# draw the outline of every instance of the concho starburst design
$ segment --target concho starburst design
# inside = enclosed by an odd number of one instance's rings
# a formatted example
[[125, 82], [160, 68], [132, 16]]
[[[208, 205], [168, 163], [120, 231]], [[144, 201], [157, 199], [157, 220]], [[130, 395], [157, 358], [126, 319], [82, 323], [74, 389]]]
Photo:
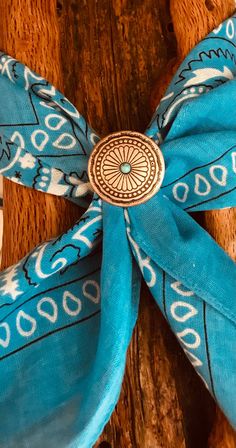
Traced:
[[99, 142], [94, 148], [89, 161], [89, 176], [91, 184], [95, 192], [103, 199], [115, 205], [126, 206], [126, 207], [138, 204], [146, 201], [158, 191], [161, 185], [164, 174], [164, 162], [162, 154], [158, 146], [150, 139], [144, 135], [136, 132], [128, 131], [122, 131], [122, 132], [111, 134]]

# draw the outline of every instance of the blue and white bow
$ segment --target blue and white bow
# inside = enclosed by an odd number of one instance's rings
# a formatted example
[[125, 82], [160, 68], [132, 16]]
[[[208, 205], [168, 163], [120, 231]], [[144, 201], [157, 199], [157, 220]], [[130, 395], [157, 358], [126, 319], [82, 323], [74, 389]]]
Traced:
[[233, 425], [236, 426], [236, 409], [232, 394], [236, 389], [236, 265], [205, 231], [187, 213], [236, 206], [236, 17], [227, 20], [196, 46], [180, 66], [145, 133], [159, 144], [165, 159], [166, 171], [163, 184], [159, 192], [146, 203], [125, 209], [108, 204], [92, 193], [87, 174], [88, 158], [98, 137], [71, 103], [42, 77], [4, 53], [0, 53], [0, 173], [12, 180], [44, 192], [66, 197], [88, 208], [80, 220], [69, 230], [55, 239], [39, 245], [20, 262], [0, 274], [0, 445], [8, 448], [91, 447], [98, 437], [111, 414], [119, 396], [125, 365], [127, 348], [137, 319], [141, 277], [145, 281], [189, 359]]

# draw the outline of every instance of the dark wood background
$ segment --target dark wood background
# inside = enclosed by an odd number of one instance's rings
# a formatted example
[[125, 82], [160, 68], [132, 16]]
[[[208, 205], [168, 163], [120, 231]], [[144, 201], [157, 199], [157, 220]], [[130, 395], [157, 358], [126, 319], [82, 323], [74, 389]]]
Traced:
[[[65, 94], [101, 135], [120, 129], [132, 129], [143, 131], [147, 125], [153, 110], [165, 89], [174, 70], [189, 50], [205, 35], [234, 10], [234, 0], [86, 0], [0, 0], [1, 19], [0, 30], [0, 48], [22, 61], [44, 76]], [[210, 397], [180, 348], [145, 287], [143, 287], [139, 321], [134, 333], [128, 356], [126, 373], [120, 400], [96, 447], [106, 448], [236, 448], [235, 434]], [[3, 268], [16, 262], [39, 242], [57, 235], [75, 222], [81, 212], [76, 206], [62, 199], [43, 194], [4, 180], [4, 211]], [[234, 209], [221, 212], [211, 212], [200, 217], [201, 221], [226, 250], [235, 258], [236, 218]]]

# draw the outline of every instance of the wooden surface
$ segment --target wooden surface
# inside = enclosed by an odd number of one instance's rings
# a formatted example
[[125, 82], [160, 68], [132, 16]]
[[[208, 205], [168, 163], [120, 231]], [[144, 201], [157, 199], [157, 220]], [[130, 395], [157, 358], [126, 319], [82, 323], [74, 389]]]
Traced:
[[[148, 123], [151, 115], [150, 98], [152, 92], [152, 107], [158, 100], [170, 78], [171, 72], [195, 43], [234, 9], [234, 0], [170, 0], [171, 18], [168, 1], [164, 0], [56, 0], [0, 0], [1, 13], [0, 48], [19, 59], [44, 76], [64, 93], [86, 117], [91, 125], [102, 135], [120, 129], [134, 129], [142, 131]], [[215, 414], [215, 405], [186, 359], [145, 287], [143, 287], [139, 321], [134, 333], [128, 356], [126, 373], [120, 400], [96, 447], [110, 448], [236, 448], [235, 434], [219, 411]], [[3, 268], [17, 261], [39, 242], [55, 236], [70, 226], [81, 213], [79, 209], [67, 201], [27, 189], [5, 180], [4, 185], [4, 216], [5, 228], [3, 244]], [[210, 212], [201, 217], [202, 222], [231, 256], [235, 256], [236, 222], [234, 209], [221, 212]]]

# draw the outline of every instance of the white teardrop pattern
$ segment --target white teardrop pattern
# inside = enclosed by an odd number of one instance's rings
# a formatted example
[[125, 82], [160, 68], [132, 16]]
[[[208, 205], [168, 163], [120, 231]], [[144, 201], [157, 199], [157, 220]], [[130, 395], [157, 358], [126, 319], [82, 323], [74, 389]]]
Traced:
[[[83, 292], [84, 296], [94, 303], [97, 304], [100, 302], [100, 288], [97, 282], [93, 280], [88, 280], [84, 282], [83, 287]], [[90, 287], [90, 292], [86, 289], [89, 287]], [[91, 291], [92, 287], [94, 291]], [[95, 293], [93, 294], [92, 292], [93, 292]]]
[[[28, 314], [26, 313], [22, 310], [20, 310], [17, 315], [16, 320], [16, 326], [19, 334], [24, 337], [28, 337], [32, 335], [35, 331], [37, 326], [36, 320]], [[23, 329], [22, 326], [23, 322], [27, 325], [31, 324], [29, 325], [32, 327], [28, 330]]]
[[[194, 291], [189, 289], [179, 281], [176, 280], [167, 273], [163, 271], [153, 263], [153, 266], [157, 280], [151, 290], [156, 301], [171, 327], [173, 332], [190, 362], [205, 385], [211, 392], [214, 396], [214, 379], [212, 375], [212, 371], [211, 360], [209, 354], [209, 350], [207, 328], [207, 304], [200, 298], [196, 295]], [[145, 281], [147, 281], [145, 274], [144, 275]]]
[[[34, 130], [31, 135], [31, 141], [33, 145], [39, 152], [43, 152], [46, 147], [47, 143], [50, 143], [50, 145], [58, 149], [67, 150], [73, 149], [76, 145], [77, 141], [74, 135], [67, 132], [62, 132], [58, 137], [58, 131], [67, 123], [67, 119], [64, 117], [54, 113], [51, 113], [45, 116], [44, 121], [46, 127], [45, 129], [38, 129]], [[57, 137], [55, 140], [51, 141], [48, 132], [45, 130], [47, 128], [50, 131], [56, 131], [55, 137]]]
[[[170, 309], [172, 316], [176, 321], [180, 322], [184, 322], [197, 314], [198, 312], [195, 307], [194, 307], [190, 304], [186, 302], [180, 301], [176, 301], [171, 305]], [[182, 308], [182, 312], [184, 310], [186, 311], [182, 314], [178, 314], [177, 312], [178, 308], [180, 311]]]
[[182, 296], [189, 297], [190, 297], [194, 295], [194, 292], [186, 289], [181, 289], [181, 285], [183, 288], [183, 285], [178, 281], [171, 283], [171, 285], [170, 285], [173, 290], [175, 290], [176, 293]]
[[49, 137], [46, 131], [38, 129], [39, 130], [35, 130], [31, 135], [31, 141], [33, 145], [38, 151], [42, 152], [47, 144], [49, 140]]
[[[189, 298], [194, 296], [194, 292], [189, 290], [184, 287], [181, 282], [175, 281], [170, 283], [171, 289], [175, 291], [175, 292], [179, 297], [170, 304], [170, 313], [175, 322], [182, 323], [192, 321], [195, 316], [197, 316], [198, 312], [197, 308], [192, 304], [186, 300], [182, 301], [182, 297]], [[185, 327], [175, 333], [190, 361], [193, 362], [194, 357], [194, 364], [195, 368], [197, 363], [200, 367], [202, 365], [202, 361], [189, 349], [194, 350], [200, 347], [201, 343], [201, 338], [197, 331], [192, 327]]]
[[175, 184], [172, 190], [175, 200], [179, 202], [185, 203], [187, 199], [189, 191], [189, 187], [186, 183], [182, 182], [179, 182]]
[[[50, 322], [55, 323], [57, 319], [58, 315], [58, 308], [56, 303], [52, 298], [48, 297], [42, 297], [37, 304], [37, 308], [38, 314], [44, 317], [50, 321]], [[50, 313], [42, 308], [42, 305], [46, 303], [49, 304], [50, 304], [52, 313]]]
[[[10, 340], [10, 329], [9, 325], [5, 322], [1, 324], [0, 325], [0, 336], [1, 334], [0, 340], [0, 344], [3, 348], [7, 348], [9, 344]], [[2, 333], [1, 329], [4, 329], [5, 334], [2, 337]]]
[[204, 196], [205, 196], [209, 194], [211, 190], [211, 186], [208, 180], [202, 175], [198, 173], [195, 176], [195, 184], [194, 191], [197, 195]]
[[59, 130], [63, 125], [67, 123], [67, 122], [66, 118], [57, 114], [51, 113], [52, 114], [48, 114], [45, 118], [45, 124], [49, 130]]
[[[71, 316], [77, 316], [80, 312], [82, 308], [82, 304], [80, 299], [68, 291], [65, 291], [63, 295], [63, 307], [66, 313]], [[75, 309], [70, 308], [69, 303], [73, 305], [77, 304]]]
[[188, 210], [209, 202], [229, 193], [234, 190], [235, 184], [236, 162], [236, 146], [235, 144], [223, 152], [221, 156], [209, 163], [205, 164], [198, 168], [198, 171], [194, 170], [187, 171], [186, 173], [176, 180], [171, 180], [165, 187], [165, 195], [173, 197], [176, 202], [180, 205], [183, 204], [184, 209]]
[[[10, 349], [13, 353], [19, 349], [19, 340], [22, 348], [22, 338], [29, 339], [34, 336], [35, 343], [47, 334], [52, 334], [59, 329], [64, 327], [66, 322], [70, 325], [67, 318], [73, 319], [72, 322], [78, 322], [82, 319], [96, 314], [100, 311], [99, 307], [100, 299], [100, 286], [97, 280], [86, 278], [81, 284], [80, 288], [81, 294], [81, 298], [76, 295], [71, 291], [62, 289], [61, 293], [54, 298], [49, 296], [43, 296], [39, 294], [40, 297], [38, 301], [34, 298], [29, 313], [22, 309], [18, 310], [14, 318], [9, 320], [9, 322], [0, 322], [0, 359], [9, 355], [5, 351]], [[52, 329], [45, 325], [45, 320], [48, 321], [48, 325], [52, 326]], [[81, 314], [85, 310], [85, 315]], [[11, 314], [14, 316], [14, 310]], [[77, 318], [81, 315], [82, 318]], [[20, 339], [15, 336], [20, 336]], [[67, 317], [65, 321], [65, 314]]]
[[[198, 348], [200, 346], [201, 340], [199, 335], [194, 329], [190, 328], [187, 328], [180, 332], [177, 332], [176, 334], [178, 338], [186, 347], [194, 349]], [[190, 337], [190, 338], [187, 337], [191, 336]]]
[[[173, 327], [176, 336], [189, 360], [196, 370], [198, 374], [204, 382], [207, 388], [209, 388], [199, 369], [204, 368], [203, 361], [199, 357], [199, 349], [201, 349], [202, 340], [200, 335], [196, 329], [196, 322], [194, 318], [198, 315], [198, 309], [195, 307], [193, 302], [195, 295], [193, 291], [189, 290], [179, 281], [170, 281], [170, 287], [178, 297], [176, 299], [172, 299], [169, 305], [169, 309], [170, 315], [173, 320]], [[186, 322], [187, 326], [183, 326]]]
[[191, 363], [194, 367], [198, 367], [202, 366], [202, 361], [198, 360], [200, 359], [188, 350], [186, 349], [184, 349], [184, 351], [188, 357]]
[[[227, 182], [227, 175], [228, 173], [227, 168], [221, 165], [212, 165], [209, 170], [212, 180], [217, 184], [221, 186], [226, 186]], [[220, 172], [220, 176], [216, 175], [216, 172]]]
[[74, 136], [68, 133], [63, 133], [53, 142], [53, 146], [59, 149], [64, 149], [66, 150], [74, 148], [76, 144], [76, 140]]

